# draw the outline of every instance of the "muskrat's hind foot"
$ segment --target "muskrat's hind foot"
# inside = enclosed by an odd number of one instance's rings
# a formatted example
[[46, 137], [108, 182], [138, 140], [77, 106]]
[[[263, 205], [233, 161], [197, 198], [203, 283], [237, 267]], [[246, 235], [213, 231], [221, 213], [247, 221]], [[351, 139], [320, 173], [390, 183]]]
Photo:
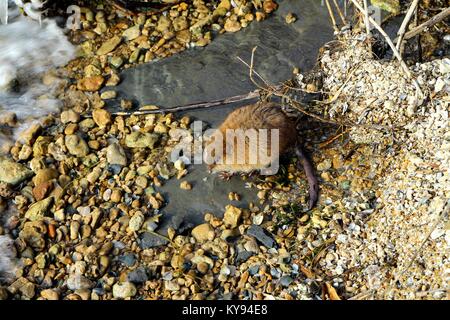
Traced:
[[298, 157], [302, 165], [306, 175], [308, 181], [309, 187], [309, 196], [308, 209], [310, 210], [316, 205], [318, 198], [319, 190], [319, 186], [318, 181], [314, 173], [314, 170], [311, 162], [305, 154], [300, 146], [296, 146], [295, 152]]
[[249, 172], [241, 172], [240, 175], [242, 178], [251, 178], [256, 176], [260, 174], [259, 173], [257, 170], [253, 170]]
[[227, 171], [223, 171], [218, 173], [219, 178], [223, 179], [221, 180], [229, 181], [234, 174], [235, 173], [225, 172]]

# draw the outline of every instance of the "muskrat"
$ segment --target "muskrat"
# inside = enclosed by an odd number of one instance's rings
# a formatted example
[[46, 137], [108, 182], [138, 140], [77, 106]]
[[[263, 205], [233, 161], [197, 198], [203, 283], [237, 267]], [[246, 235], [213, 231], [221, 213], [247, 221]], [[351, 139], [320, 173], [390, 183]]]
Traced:
[[[235, 173], [249, 173], [264, 170], [273, 162], [272, 154], [278, 158], [278, 155], [294, 152], [299, 159], [297, 165], [301, 164], [306, 174], [309, 186], [309, 209], [312, 209], [318, 200], [318, 182], [314, 172], [313, 166], [303, 150], [301, 141], [296, 128], [296, 123], [284, 113], [280, 106], [274, 103], [262, 102], [257, 103], [239, 108], [230, 113], [221, 125], [215, 132], [215, 134], [219, 133], [222, 141], [222, 146], [217, 146], [223, 150], [222, 154], [216, 154], [217, 149], [213, 148], [209, 155], [214, 158], [212, 163], [208, 167], [211, 172], [221, 173], [222, 177], [228, 178]], [[272, 153], [272, 134], [267, 134], [267, 141], [256, 140], [256, 144], [252, 146], [259, 149], [251, 149], [248, 136], [244, 136], [245, 145], [244, 154], [242, 154], [243, 149], [238, 149], [236, 142], [238, 138], [230, 136], [228, 140], [226, 131], [230, 129], [234, 132], [240, 129], [243, 131], [251, 129], [256, 129], [258, 137], [263, 131], [257, 131], [259, 129], [278, 129], [278, 154]], [[258, 157], [257, 162], [253, 161], [255, 150], [262, 149], [267, 154], [267, 158]], [[217, 137], [213, 136], [209, 141], [208, 146], [212, 146], [211, 142], [215, 142]], [[205, 153], [208, 155], [208, 148]], [[240, 159], [237, 158], [240, 153]]]

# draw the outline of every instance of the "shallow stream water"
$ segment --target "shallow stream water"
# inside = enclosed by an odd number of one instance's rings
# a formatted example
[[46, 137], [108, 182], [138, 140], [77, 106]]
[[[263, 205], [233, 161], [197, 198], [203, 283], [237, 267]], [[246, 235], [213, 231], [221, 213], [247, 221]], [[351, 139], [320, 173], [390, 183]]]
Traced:
[[[215, 100], [246, 93], [256, 89], [249, 79], [248, 68], [237, 57], [249, 62], [253, 46], [258, 46], [254, 58], [255, 70], [271, 83], [276, 84], [291, 78], [294, 66], [304, 71], [313, 67], [320, 47], [333, 38], [333, 34], [326, 7], [318, 0], [279, 0], [280, 6], [273, 16], [264, 21], [254, 23], [237, 33], [218, 35], [211, 44], [203, 48], [195, 48], [165, 59], [145, 64], [126, 70], [121, 74], [122, 82], [117, 89], [120, 98], [134, 99], [139, 105], [153, 104], [164, 108], [178, 105]], [[209, 212], [219, 216], [223, 214], [225, 206], [230, 203], [245, 208], [250, 201], [256, 201], [255, 190], [245, 189], [245, 182], [239, 177], [234, 177], [226, 183], [216, 176], [208, 173], [204, 165], [191, 165], [186, 180], [193, 184], [193, 190], [187, 191], [179, 189], [180, 180], [174, 179], [168, 180], [160, 190], [169, 203], [162, 211], [164, 219], [159, 232], [165, 232], [168, 226], [182, 229], [202, 222], [204, 213]], [[216, 127], [231, 110], [243, 103], [223, 107], [185, 112], [194, 119], [202, 120], [210, 127]], [[239, 202], [230, 202], [228, 198], [229, 192], [236, 192], [243, 197]], [[298, 17], [295, 23], [287, 24], [284, 19], [290, 11]], [[117, 110], [118, 101], [109, 106], [111, 110]], [[147, 235], [146, 245], [151, 246], [151, 237]]]

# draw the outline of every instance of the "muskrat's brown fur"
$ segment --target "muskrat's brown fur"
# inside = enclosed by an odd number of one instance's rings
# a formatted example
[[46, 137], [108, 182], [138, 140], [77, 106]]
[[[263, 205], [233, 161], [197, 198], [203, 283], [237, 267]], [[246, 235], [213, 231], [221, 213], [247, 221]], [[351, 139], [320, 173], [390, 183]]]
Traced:
[[[233, 130], [241, 129], [245, 131], [249, 129], [279, 129], [279, 155], [294, 151], [298, 157], [305, 171], [309, 185], [309, 208], [313, 207], [317, 201], [318, 197], [318, 183], [311, 163], [302, 151], [301, 142], [298, 135], [295, 122], [284, 113], [279, 105], [273, 103], [260, 102], [239, 108], [230, 113], [218, 129], [224, 138], [223, 145], [224, 155], [221, 162], [216, 158], [216, 162], [208, 167], [212, 172], [224, 172], [228, 174], [241, 173], [248, 173], [256, 170], [260, 170], [270, 165], [270, 161], [262, 161], [258, 158], [257, 164], [250, 163], [250, 151], [247, 138], [245, 141], [245, 157], [243, 163], [236, 163], [236, 156], [237, 152], [236, 141], [227, 141], [226, 136], [226, 131], [230, 129]], [[269, 133], [267, 146], [261, 146], [266, 148], [268, 157], [271, 155], [270, 150], [271, 136]], [[225, 151], [234, 148], [234, 156], [232, 160], [226, 158], [227, 153]]]

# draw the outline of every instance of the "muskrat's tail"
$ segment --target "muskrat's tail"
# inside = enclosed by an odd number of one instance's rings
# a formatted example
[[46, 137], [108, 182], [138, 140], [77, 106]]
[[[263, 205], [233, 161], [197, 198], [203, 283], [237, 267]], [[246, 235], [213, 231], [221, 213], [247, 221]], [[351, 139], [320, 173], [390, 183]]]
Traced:
[[298, 143], [295, 148], [295, 152], [298, 157], [302, 165], [306, 175], [309, 187], [309, 196], [308, 209], [311, 210], [316, 204], [318, 199], [319, 191], [319, 186], [318, 181], [315, 175], [313, 166], [311, 161], [308, 157], [303, 150], [302, 146]]

